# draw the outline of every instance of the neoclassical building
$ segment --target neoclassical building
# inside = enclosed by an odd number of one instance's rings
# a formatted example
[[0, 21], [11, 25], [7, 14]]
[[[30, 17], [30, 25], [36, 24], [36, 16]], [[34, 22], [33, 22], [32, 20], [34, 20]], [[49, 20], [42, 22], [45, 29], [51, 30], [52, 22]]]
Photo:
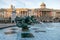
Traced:
[[12, 5], [11, 4], [10, 8], [4, 9], [0, 9], [0, 18], [2, 19], [6, 18], [10, 18], [12, 14], [13, 8], [15, 8], [16, 16], [22, 17], [27, 16], [32, 16], [33, 15], [40, 19], [47, 20], [45, 19], [56, 18], [56, 17], [60, 18], [60, 10], [58, 9], [52, 9], [46, 8], [46, 4], [45, 3], [41, 3], [40, 8], [31, 9], [25, 8], [16, 8]]

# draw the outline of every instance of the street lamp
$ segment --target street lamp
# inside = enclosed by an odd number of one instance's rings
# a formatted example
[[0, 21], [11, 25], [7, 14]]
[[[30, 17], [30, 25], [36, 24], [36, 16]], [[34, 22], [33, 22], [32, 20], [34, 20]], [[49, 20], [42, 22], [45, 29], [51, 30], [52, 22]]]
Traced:
[[15, 7], [13, 5], [11, 6], [12, 10], [11, 21], [11, 23], [15, 23], [16, 13]]

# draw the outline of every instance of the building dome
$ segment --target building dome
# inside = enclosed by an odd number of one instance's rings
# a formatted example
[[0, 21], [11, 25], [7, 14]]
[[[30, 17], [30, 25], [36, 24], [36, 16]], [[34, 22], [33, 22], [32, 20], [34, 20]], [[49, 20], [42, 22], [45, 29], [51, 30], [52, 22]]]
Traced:
[[46, 5], [43, 1], [40, 6], [46, 6]]
[[46, 5], [43, 1], [40, 6], [42, 8], [46, 8]]

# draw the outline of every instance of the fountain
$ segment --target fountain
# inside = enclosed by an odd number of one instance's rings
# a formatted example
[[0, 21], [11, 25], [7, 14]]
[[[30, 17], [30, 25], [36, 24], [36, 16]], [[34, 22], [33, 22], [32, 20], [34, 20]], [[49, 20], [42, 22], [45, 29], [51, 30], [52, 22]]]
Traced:
[[27, 26], [32, 24], [30, 23], [34, 22], [30, 19], [32, 18], [28, 16], [29, 17], [23, 17], [19, 18], [21, 17], [16, 17], [15, 19], [17, 27], [21, 28], [23, 29], [19, 31], [23, 31], [21, 33], [21, 37], [24, 38], [30, 38], [34, 37], [32, 33], [31, 33], [29, 29], [30, 27]]

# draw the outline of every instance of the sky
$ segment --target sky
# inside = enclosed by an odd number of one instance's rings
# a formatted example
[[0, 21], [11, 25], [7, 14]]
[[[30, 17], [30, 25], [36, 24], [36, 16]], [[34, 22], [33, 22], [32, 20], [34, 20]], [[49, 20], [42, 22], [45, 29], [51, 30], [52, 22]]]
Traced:
[[15, 6], [15, 8], [40, 8], [41, 3], [44, 2], [46, 4], [46, 8], [56, 9], [60, 9], [60, 0], [0, 0], [0, 8], [10, 8], [10, 6], [11, 4]]

